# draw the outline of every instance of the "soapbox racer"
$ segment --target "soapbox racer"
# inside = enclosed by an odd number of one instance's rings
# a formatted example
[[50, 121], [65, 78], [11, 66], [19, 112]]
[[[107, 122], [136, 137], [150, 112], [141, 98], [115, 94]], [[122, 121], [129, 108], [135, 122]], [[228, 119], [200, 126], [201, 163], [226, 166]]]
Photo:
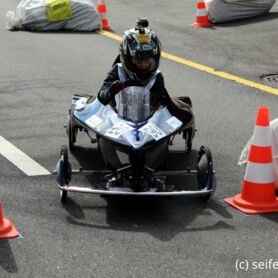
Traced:
[[[195, 130], [194, 123], [184, 126], [182, 122], [170, 113], [166, 106], [160, 106], [154, 109], [150, 104], [149, 97], [150, 93], [140, 86], [130, 86], [121, 91], [115, 107], [111, 105], [104, 105], [95, 97], [87, 95], [74, 95], [65, 126], [68, 136], [69, 149], [73, 151], [76, 147], [77, 135], [79, 131], [86, 132], [92, 143], [96, 144], [105, 166], [103, 170], [98, 171], [86, 169], [72, 170], [71, 163], [68, 157], [68, 146], [62, 146], [59, 160], [56, 167], [57, 179], [61, 202], [66, 202], [68, 192], [93, 193], [103, 195], [167, 196], [186, 195], [200, 195], [201, 199], [208, 200], [213, 194], [216, 186], [213, 177], [214, 173], [211, 153], [208, 147], [201, 146], [198, 151], [191, 148]], [[94, 185], [90, 184], [88, 187], [71, 186], [70, 183], [72, 174], [84, 174], [102, 176]], [[184, 151], [176, 152], [170, 150], [174, 137], [180, 133], [185, 141]], [[174, 164], [177, 160], [175, 154], [179, 155], [183, 162], [187, 160], [193, 161], [193, 167], [175, 168]], [[192, 189], [188, 184], [193, 179], [197, 185]], [[92, 156], [87, 159], [94, 160]]]

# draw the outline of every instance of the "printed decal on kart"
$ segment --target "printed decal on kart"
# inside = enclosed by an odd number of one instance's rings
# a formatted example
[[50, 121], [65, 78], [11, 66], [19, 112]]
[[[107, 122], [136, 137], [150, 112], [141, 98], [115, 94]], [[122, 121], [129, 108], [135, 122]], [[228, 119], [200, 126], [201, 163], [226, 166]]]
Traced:
[[173, 115], [171, 118], [166, 121], [166, 123], [167, 123], [174, 129], [175, 129], [179, 128], [182, 124], [182, 122], [175, 117]]
[[141, 128], [140, 127], [139, 131], [144, 132], [150, 135], [157, 141], [166, 136], [166, 135], [160, 128], [155, 125], [151, 123], [149, 123], [147, 124]]
[[95, 115], [92, 116], [85, 121], [85, 122], [88, 126], [95, 127], [100, 123], [102, 122], [102, 119]]
[[114, 138], [118, 138], [123, 134], [129, 131], [133, 130], [135, 129], [127, 124], [121, 122], [116, 124], [111, 128], [110, 128], [106, 131], [105, 135]]

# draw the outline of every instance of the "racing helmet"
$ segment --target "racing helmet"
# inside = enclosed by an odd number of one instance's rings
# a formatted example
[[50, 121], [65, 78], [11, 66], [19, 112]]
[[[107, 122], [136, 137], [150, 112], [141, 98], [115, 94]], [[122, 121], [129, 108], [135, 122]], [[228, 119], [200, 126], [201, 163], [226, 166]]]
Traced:
[[140, 80], [148, 80], [152, 75], [158, 68], [161, 54], [161, 45], [159, 40], [154, 31], [147, 28], [148, 26], [148, 19], [138, 19], [136, 27], [125, 31], [120, 46], [120, 59], [123, 66], [126, 71], [134, 78]]

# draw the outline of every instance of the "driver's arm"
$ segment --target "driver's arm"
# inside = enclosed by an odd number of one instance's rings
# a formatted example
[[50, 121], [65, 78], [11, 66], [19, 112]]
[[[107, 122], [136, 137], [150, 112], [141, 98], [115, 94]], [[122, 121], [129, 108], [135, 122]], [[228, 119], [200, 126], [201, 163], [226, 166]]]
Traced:
[[114, 65], [110, 71], [108, 73], [98, 94], [98, 99], [102, 104], [106, 105], [110, 103], [113, 99], [115, 94], [121, 90], [121, 84], [119, 80], [117, 65]]

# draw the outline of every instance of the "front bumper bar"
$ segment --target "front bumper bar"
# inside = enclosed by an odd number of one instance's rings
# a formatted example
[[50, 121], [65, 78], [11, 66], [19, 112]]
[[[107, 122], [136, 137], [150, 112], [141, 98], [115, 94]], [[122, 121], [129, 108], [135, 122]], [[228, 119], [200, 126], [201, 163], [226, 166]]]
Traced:
[[128, 191], [123, 188], [111, 188], [106, 190], [102, 189], [94, 189], [85, 187], [69, 186], [62, 186], [58, 185], [59, 189], [64, 191], [71, 192], [87, 193], [104, 195], [108, 195], [129, 196], [180, 196], [189, 195], [204, 196], [209, 194], [212, 193], [212, 190], [196, 190], [192, 191], [188, 190], [174, 191], [162, 191], [164, 192], [158, 191], [152, 191], [152, 190], [141, 192]]

